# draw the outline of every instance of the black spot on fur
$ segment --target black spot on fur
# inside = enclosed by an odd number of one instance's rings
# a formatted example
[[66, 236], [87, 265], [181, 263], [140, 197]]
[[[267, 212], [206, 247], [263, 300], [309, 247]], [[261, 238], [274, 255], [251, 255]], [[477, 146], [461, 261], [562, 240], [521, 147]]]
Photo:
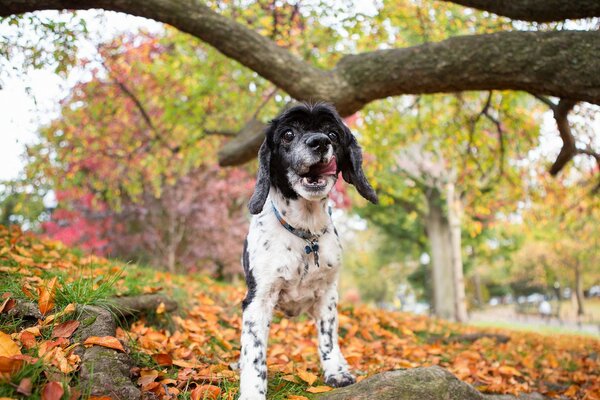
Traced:
[[290, 253], [292, 250], [293, 249], [289, 246], [288, 245], [287, 249]]
[[270, 246], [270, 244], [269, 240], [265, 240], [263, 244], [263, 246], [265, 250], [269, 250]]
[[249, 254], [247, 248], [247, 238], [244, 242], [243, 255], [242, 260], [246, 283], [247, 285], [247, 294], [245, 298], [242, 302], [242, 310], [245, 310], [248, 305], [252, 302], [256, 294], [256, 282], [253, 274], [250, 268]]

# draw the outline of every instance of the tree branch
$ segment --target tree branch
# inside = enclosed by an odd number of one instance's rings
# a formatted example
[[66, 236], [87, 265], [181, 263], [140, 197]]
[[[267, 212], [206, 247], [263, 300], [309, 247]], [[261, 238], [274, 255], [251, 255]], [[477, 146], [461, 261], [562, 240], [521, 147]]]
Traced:
[[549, 171], [551, 175], [556, 176], [564, 167], [578, 152], [576, 145], [575, 139], [571, 131], [568, 119], [568, 115], [577, 102], [573, 100], [561, 98], [558, 104], [553, 103], [552, 101], [542, 96], [534, 95], [538, 99], [548, 105], [553, 112], [559, 133], [563, 143], [562, 147], [557, 158], [551, 167]]
[[[600, 104], [600, 56], [600, 31], [510, 32], [455, 37], [439, 42], [406, 48], [376, 51], [343, 57], [333, 69], [325, 70], [316, 67], [245, 26], [215, 12], [198, 0], [4, 0], [0, 6], [0, 17], [45, 9], [79, 9], [100, 8], [128, 13], [167, 23], [208, 43], [224, 54], [258, 73], [297, 100], [325, 100], [335, 105], [342, 116], [351, 115], [373, 100], [405, 94], [446, 93], [471, 90], [519, 90]], [[244, 162], [254, 157], [262, 139], [262, 129], [255, 129], [252, 136], [247, 129], [238, 142], [251, 147], [237, 146], [222, 150], [219, 156], [220, 165]]]
[[511, 19], [535, 22], [541, 22], [562, 21], [568, 19], [575, 19], [596, 17], [600, 16], [600, 3], [596, 0], [513, 0], [506, 1], [500, 0], [441, 0], [469, 7], [491, 12], [495, 14], [511, 18]]

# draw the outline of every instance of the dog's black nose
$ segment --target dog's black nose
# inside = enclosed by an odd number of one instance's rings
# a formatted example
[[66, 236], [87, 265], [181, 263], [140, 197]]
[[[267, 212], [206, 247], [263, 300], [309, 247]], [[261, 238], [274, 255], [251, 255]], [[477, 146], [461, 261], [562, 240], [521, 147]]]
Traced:
[[323, 134], [316, 134], [307, 138], [306, 145], [316, 151], [322, 152], [327, 150], [328, 145], [330, 145], [331, 141], [327, 135]]

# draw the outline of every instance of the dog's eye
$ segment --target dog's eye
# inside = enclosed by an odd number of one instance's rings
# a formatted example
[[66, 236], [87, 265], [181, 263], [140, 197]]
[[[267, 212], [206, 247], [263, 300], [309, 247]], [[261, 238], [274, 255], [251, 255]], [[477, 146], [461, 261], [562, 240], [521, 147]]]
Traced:
[[283, 136], [283, 140], [287, 142], [291, 142], [294, 138], [295, 137], [294, 133], [290, 130], [284, 132]]
[[326, 135], [328, 136], [330, 140], [335, 141], [336, 141], [338, 136], [336, 132], [331, 131]]

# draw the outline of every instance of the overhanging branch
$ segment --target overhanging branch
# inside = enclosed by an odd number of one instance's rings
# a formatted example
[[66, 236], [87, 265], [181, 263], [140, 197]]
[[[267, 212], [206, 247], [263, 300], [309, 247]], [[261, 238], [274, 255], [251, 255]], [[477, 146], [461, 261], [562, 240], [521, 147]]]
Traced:
[[[297, 100], [325, 100], [335, 105], [342, 116], [351, 115], [372, 101], [390, 96], [409, 94], [444, 93], [473, 90], [519, 90], [600, 104], [600, 35], [600, 31], [511, 32], [453, 37], [444, 41], [406, 48], [368, 52], [343, 57], [333, 69], [323, 70], [301, 59], [276, 43], [241, 24], [217, 13], [198, 0], [4, 0], [0, 6], [0, 17], [45, 9], [83, 9], [98, 8], [123, 12], [167, 23], [208, 43], [227, 56], [250, 68]], [[247, 152], [255, 153], [254, 144], [262, 141], [262, 129], [256, 129], [259, 121], [254, 121], [237, 142], [249, 145], [224, 148], [219, 155], [220, 164], [225, 165], [247, 161]], [[576, 3], [587, 3], [592, 0], [584, 0]], [[498, 2], [504, 4], [521, 2]]]
[[596, 17], [600, 16], [600, 2], [596, 0], [510, 0], [506, 1], [500, 0], [442, 0], [449, 2], [490, 12], [517, 20], [536, 22], [543, 22], [562, 21], [568, 19], [575, 19]]

